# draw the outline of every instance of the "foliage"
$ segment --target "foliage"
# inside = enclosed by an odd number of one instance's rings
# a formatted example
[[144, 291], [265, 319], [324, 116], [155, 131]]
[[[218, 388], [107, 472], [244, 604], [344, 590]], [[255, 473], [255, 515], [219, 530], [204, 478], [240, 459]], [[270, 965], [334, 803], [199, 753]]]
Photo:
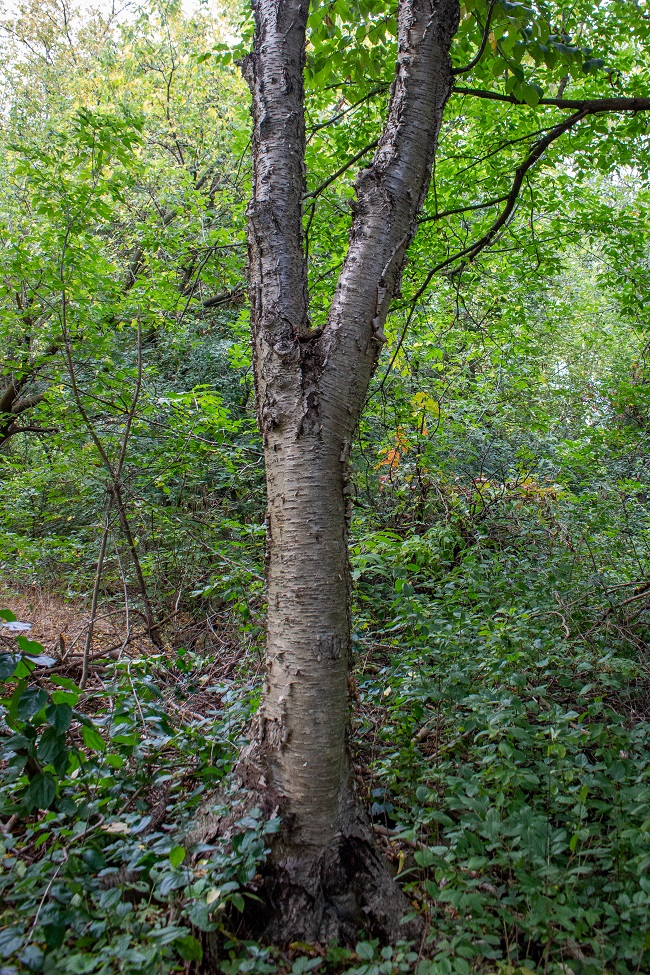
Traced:
[[[518, 204], [488, 248], [466, 254], [489, 231], [512, 185], [513, 172], [566, 111], [544, 100], [646, 92], [649, 24], [644, 4], [466, 2], [452, 54], [456, 69], [478, 62], [457, 78], [424, 214], [386, 332], [388, 341], [353, 452], [352, 576], [354, 581], [356, 711], [352, 740], [356, 768], [378, 833], [417, 910], [431, 923], [425, 944], [269, 947], [238, 938], [239, 913], [258, 896], [259, 871], [278, 821], [237, 803], [229, 775], [257, 700], [263, 603], [263, 471], [255, 418], [243, 286], [244, 206], [248, 193], [247, 104], [230, 23], [154, 1], [121, 23], [99, 15], [66, 21], [66, 6], [25, 4], [10, 21], [3, 47], [1, 226], [0, 566], [5, 582], [89, 598], [97, 586], [104, 608], [138, 618], [147, 596], [166, 632], [162, 649], [135, 653], [130, 629], [117, 659], [103, 660], [86, 688], [33, 639], [2, 637], [2, 926], [3, 973], [195, 971], [214, 933], [223, 973], [380, 975], [635, 973], [650, 967], [648, 725], [649, 549], [647, 275], [648, 153], [645, 115], [590, 115], [549, 149], [523, 186]], [[313, 3], [306, 72], [308, 192], [304, 209], [313, 323], [323, 325], [347, 241], [356, 174], [380, 137], [395, 53], [394, 9], [384, 3]], [[230, 820], [230, 839], [189, 841], [195, 821], [211, 817]], [[209, 629], [217, 612], [227, 612], [234, 642]], [[478, 87], [515, 101], [486, 101], [467, 93]], [[117, 485], [124, 495], [123, 519], [112, 499]]]
[[[231, 843], [223, 845], [184, 840], [191, 819], [200, 807], [202, 815], [232, 815], [231, 803], [215, 791], [232, 765], [249, 712], [250, 701], [242, 687], [209, 682], [213, 661], [182, 653], [168, 661], [162, 657], [116, 664], [103, 689], [80, 702], [80, 690], [72, 680], [52, 674], [50, 694], [38, 683], [7, 677], [12, 694], [3, 701], [13, 735], [4, 741], [4, 756], [8, 763], [1, 794], [4, 815], [10, 817], [2, 845], [2, 886], [5, 904], [0, 952], [19, 966], [5, 971], [84, 972], [177, 971], [180, 963], [201, 958], [200, 933], [218, 929], [229, 909], [243, 910], [243, 896], [267, 851], [265, 837], [277, 828], [277, 820], [264, 820], [259, 809], [244, 810], [233, 822]], [[183, 717], [183, 708], [198, 692], [212, 704], [201, 721]]]

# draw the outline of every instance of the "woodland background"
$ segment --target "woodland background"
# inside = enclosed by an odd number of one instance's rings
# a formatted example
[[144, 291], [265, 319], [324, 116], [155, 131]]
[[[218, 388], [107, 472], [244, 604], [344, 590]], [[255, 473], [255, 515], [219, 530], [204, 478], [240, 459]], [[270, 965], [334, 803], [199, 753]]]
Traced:
[[[161, 973], [198, 970], [209, 931], [221, 934], [223, 973], [347, 972], [351, 975], [510, 973], [639, 973], [650, 970], [649, 416], [648, 122], [644, 115], [596, 116], [554, 144], [524, 185], [512, 217], [492, 244], [471, 262], [451, 262], [424, 288], [427, 273], [482, 236], [532, 143], [550, 126], [539, 100], [546, 68], [565, 65], [564, 97], [608, 93], [643, 94], [650, 26], [646, 4], [599, 4], [601, 35], [573, 42], [580, 5], [558, 12], [555, 35], [535, 34], [536, 9], [500, 0], [489, 42], [494, 57], [477, 78], [484, 88], [503, 76], [518, 105], [453, 95], [424, 220], [413, 247], [354, 451], [353, 575], [355, 646], [353, 751], [358, 779], [382, 845], [432, 934], [423, 944], [265, 947], [247, 940], [237, 924], [275, 824], [253, 814], [241, 822], [233, 850], [202, 842], [196, 814], [227, 779], [259, 697], [264, 625], [264, 481], [251, 375], [245, 281], [245, 208], [249, 193], [249, 95], [234, 63], [241, 12], [155, 0], [115, 16], [44, 0], [3, 16], [0, 136], [0, 567], [5, 621], [33, 621], [32, 631], [0, 630], [3, 725], [0, 972]], [[355, 173], [377, 138], [395, 55], [390, 10], [368, 0], [314, 4], [313, 45], [308, 54], [308, 194], [304, 207], [314, 308], [326, 308], [346, 241]], [[454, 56], [469, 61], [480, 35], [468, 1]], [[589, 44], [614, 60], [585, 57]]]

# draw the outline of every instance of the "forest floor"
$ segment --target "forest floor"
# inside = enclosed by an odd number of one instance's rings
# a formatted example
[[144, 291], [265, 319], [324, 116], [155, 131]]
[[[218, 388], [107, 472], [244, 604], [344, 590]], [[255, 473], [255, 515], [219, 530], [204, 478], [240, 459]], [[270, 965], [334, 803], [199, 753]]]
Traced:
[[[28, 639], [40, 642], [54, 664], [36, 670], [22, 711], [12, 723], [5, 772], [18, 762], [25, 734], [35, 741], [34, 754], [54, 770], [31, 779], [9, 774], [0, 792], [5, 822], [0, 844], [0, 891], [8, 901], [0, 920], [0, 954], [21, 964], [11, 972], [114, 972], [113, 960], [128, 951], [126, 972], [191, 972], [211, 931], [224, 932], [224, 975], [301, 975], [319, 966], [323, 975], [402, 975], [457, 975], [544, 972], [548, 975], [591, 975], [610, 970], [625, 975], [646, 970], [646, 920], [650, 906], [650, 800], [646, 661], [636, 646], [613, 655], [610, 646], [569, 641], [553, 607], [543, 627], [524, 590], [506, 617], [491, 590], [455, 622], [454, 609], [415, 591], [387, 606], [388, 627], [379, 630], [371, 616], [356, 616], [351, 747], [357, 786], [372, 819], [378, 841], [431, 933], [422, 958], [416, 945], [381, 946], [374, 940], [342, 948], [298, 945], [287, 951], [247, 942], [239, 921], [245, 904], [256, 903], [257, 877], [274, 825], [247, 813], [240, 821], [236, 847], [225, 849], [209, 836], [197, 846], [189, 838], [195, 821], [219, 817], [231, 770], [243, 745], [258, 701], [263, 662], [263, 630], [224, 608], [167, 617], [163, 649], [148, 641], [141, 615], [117, 596], [105, 599], [97, 613], [87, 686], [78, 688], [90, 612], [87, 602], [8, 584], [0, 586], [0, 605], [31, 626]], [[56, 792], [35, 795], [38, 778], [51, 780]], [[5, 652], [15, 640], [11, 629], [1, 628], [0, 641]], [[67, 731], [57, 732], [68, 708]], [[52, 747], [67, 749], [60, 762]], [[468, 586], [456, 590], [465, 602]]]
[[[0, 608], [9, 609], [19, 621], [31, 624], [26, 636], [42, 645], [46, 653], [57, 661], [55, 670], [77, 677], [82, 668], [85, 643], [91, 618], [88, 602], [80, 598], [64, 598], [59, 594], [35, 587], [11, 587], [0, 584]], [[176, 613], [168, 621], [166, 632], [167, 641], [162, 651], [163, 656], [170, 659], [189, 646], [195, 652], [204, 651], [212, 664], [210, 679], [228, 678], [251, 653], [251, 645], [233, 624], [227, 613], [210, 613], [198, 622], [188, 614]], [[111, 600], [99, 605], [94, 622], [89, 659], [89, 676], [100, 674], [109, 661], [147, 657], [162, 654], [147, 635], [141, 615]], [[14, 638], [9, 628], [0, 626], [0, 635], [10, 642]], [[253, 662], [253, 673], [259, 672], [261, 660], [258, 655]]]
[[[13, 612], [19, 621], [31, 624], [28, 637], [42, 644], [48, 655], [55, 657], [61, 665], [66, 664], [69, 669], [74, 669], [80, 665], [83, 658], [83, 649], [90, 619], [89, 608], [82, 599], [66, 599], [35, 587], [26, 587], [18, 590], [4, 586], [0, 588], [0, 604]], [[97, 654], [112, 655], [123, 646], [128, 630], [124, 608], [110, 607], [99, 611], [95, 621], [93, 637], [92, 654], [97, 660]], [[141, 650], [145, 652], [151, 650], [151, 642], [144, 635], [131, 643], [130, 652]]]

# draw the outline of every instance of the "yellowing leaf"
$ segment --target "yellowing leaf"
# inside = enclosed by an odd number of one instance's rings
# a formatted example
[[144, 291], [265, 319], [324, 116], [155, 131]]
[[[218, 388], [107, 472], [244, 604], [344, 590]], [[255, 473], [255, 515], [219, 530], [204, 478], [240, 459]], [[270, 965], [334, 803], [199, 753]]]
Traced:
[[414, 415], [421, 415], [422, 411], [428, 413], [434, 416], [438, 416], [440, 411], [438, 402], [433, 397], [426, 393], [422, 392], [417, 392], [412, 398], [411, 403], [413, 407]]
[[221, 897], [221, 890], [213, 886], [208, 892], [206, 896], [206, 903], [208, 906], [212, 904]]
[[102, 826], [102, 830], [108, 833], [113, 834], [124, 834], [129, 833], [130, 829], [127, 823], [121, 822], [113, 822]]

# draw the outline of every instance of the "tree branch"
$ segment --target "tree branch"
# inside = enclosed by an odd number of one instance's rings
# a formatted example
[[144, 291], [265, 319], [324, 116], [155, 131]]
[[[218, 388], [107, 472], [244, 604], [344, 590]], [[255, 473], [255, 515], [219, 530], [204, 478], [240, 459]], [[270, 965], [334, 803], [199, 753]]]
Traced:
[[464, 67], [456, 68], [452, 68], [452, 75], [458, 75], [470, 72], [479, 62], [485, 50], [489, 35], [492, 16], [496, 0], [491, 0], [480, 46], [477, 53], [470, 63]]
[[305, 193], [303, 200], [307, 200], [318, 196], [330, 185], [366, 154], [377, 147], [379, 140], [375, 140], [357, 152], [354, 156], [349, 159], [333, 174], [312, 191]]
[[[349, 246], [320, 343], [324, 367], [321, 379], [321, 404], [332, 403], [332, 414], [344, 434], [350, 423], [356, 423], [384, 338], [383, 327], [393, 295], [398, 289], [406, 252], [414, 234], [419, 213], [426, 197], [444, 108], [451, 89], [450, 44], [458, 26], [459, 4], [454, 0], [430, 3], [425, 0], [402, 0], [398, 13], [398, 57], [386, 123], [372, 162], [357, 177]], [[345, 401], [345, 420], [339, 405]]]
[[422, 217], [419, 221], [419, 225], [429, 222], [436, 221], [444, 218], [450, 216], [472, 211], [476, 211], [481, 209], [485, 209], [503, 202], [508, 199], [508, 194], [503, 195], [484, 202], [439, 212], [429, 216]]
[[[650, 97], [617, 97], [585, 99], [572, 99], [545, 97], [540, 98], [539, 105], [563, 108], [582, 111], [586, 114], [595, 114], [601, 112], [633, 112], [650, 110]], [[454, 87], [453, 94], [458, 94], [516, 105], [527, 106], [526, 102], [510, 95], [478, 89]]]
[[10, 412], [16, 415], [18, 415], [35, 406], [42, 402], [45, 398], [45, 394], [41, 392], [27, 395], [15, 401], [12, 406]]
[[202, 303], [202, 308], [209, 308], [236, 301], [245, 294], [245, 289], [242, 285], [235, 288], [230, 289], [206, 299]]
[[477, 241], [436, 265], [428, 272], [423, 283], [407, 304], [415, 304], [425, 291], [434, 275], [463, 257], [469, 260], [474, 259], [493, 239], [509, 218], [513, 211], [526, 174], [539, 160], [550, 145], [589, 114], [586, 109], [581, 109], [549, 131], [545, 137], [537, 142], [530, 153], [517, 169], [511, 189], [507, 196], [504, 208], [485, 234]]
[[310, 141], [312, 136], [317, 132], [336, 123], [342, 118], [376, 95], [386, 91], [388, 85], [380, 85], [375, 87], [368, 93], [346, 108], [339, 111], [334, 115], [323, 122], [314, 124], [309, 130], [309, 137], [308, 141]]
[[54, 433], [58, 432], [58, 428], [54, 427], [41, 427], [33, 425], [27, 425], [29, 426], [17, 427], [11, 427], [5, 432], [0, 433], [0, 445], [2, 445], [17, 434], [24, 433], [34, 433], [41, 434]]

